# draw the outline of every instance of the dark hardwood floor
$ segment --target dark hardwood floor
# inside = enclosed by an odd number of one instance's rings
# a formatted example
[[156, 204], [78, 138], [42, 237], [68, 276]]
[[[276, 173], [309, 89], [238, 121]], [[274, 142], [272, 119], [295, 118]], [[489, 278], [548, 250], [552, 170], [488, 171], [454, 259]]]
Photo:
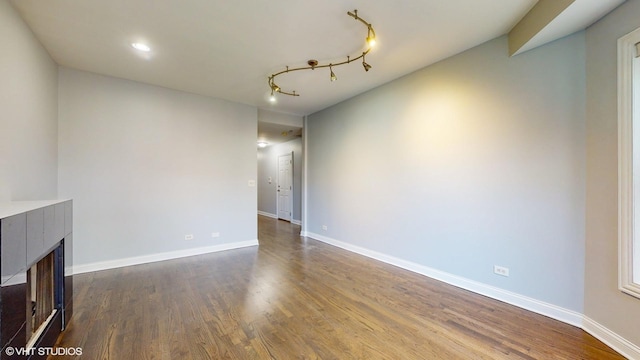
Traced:
[[59, 347], [82, 347], [83, 359], [433, 359], [624, 359], [620, 355], [582, 330], [545, 317], [373, 260], [298, 235], [301, 228], [286, 222], [258, 216], [260, 246], [137, 266], [78, 275], [74, 277], [74, 317], [69, 327], [59, 340]]

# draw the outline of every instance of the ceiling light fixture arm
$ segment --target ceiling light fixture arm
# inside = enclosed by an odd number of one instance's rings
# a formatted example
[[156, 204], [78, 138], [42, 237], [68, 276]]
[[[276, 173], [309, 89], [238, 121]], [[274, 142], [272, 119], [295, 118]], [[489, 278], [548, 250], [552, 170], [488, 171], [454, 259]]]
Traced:
[[[348, 15], [361, 22], [366, 26], [368, 30], [368, 34], [366, 39], [368, 44], [372, 46], [371, 42], [373, 39], [374, 43], [376, 37], [375, 32], [371, 24], [366, 21], [358, 16], [358, 12], [356, 8], [353, 13], [351, 12], [347, 12]], [[370, 46], [369, 49], [367, 50], [370, 50]]]
[[361, 22], [367, 27], [367, 36], [366, 40], [367, 44], [367, 48], [358, 56], [353, 58], [347, 55], [347, 60], [339, 62], [319, 65], [316, 60], [308, 60], [308, 66], [293, 68], [286, 67], [286, 69], [279, 72], [275, 73], [268, 77], [268, 83], [271, 90], [271, 96], [273, 97], [275, 93], [293, 96], [301, 96], [295, 90], [291, 91], [285, 91], [275, 83], [275, 78], [280, 75], [292, 72], [304, 70], [313, 70], [321, 68], [329, 68], [331, 72], [331, 79], [333, 82], [336, 78], [332, 69], [338, 66], [348, 64], [361, 59], [366, 72], [372, 67], [365, 62], [365, 57], [371, 50], [376, 38], [375, 32], [371, 24], [359, 17], [356, 10], [353, 12], [347, 12], [348, 15]]

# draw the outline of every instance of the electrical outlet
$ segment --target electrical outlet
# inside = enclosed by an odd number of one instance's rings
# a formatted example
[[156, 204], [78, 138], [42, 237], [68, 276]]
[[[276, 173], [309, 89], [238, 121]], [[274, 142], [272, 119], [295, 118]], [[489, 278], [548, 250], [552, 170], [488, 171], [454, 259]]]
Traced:
[[186, 234], [185, 236], [185, 240], [192, 240], [194, 239], [194, 235], [192, 234]]
[[509, 268], [504, 267], [496, 265], [494, 265], [494, 272], [495, 274], [507, 277], [509, 277]]
[[322, 229], [323, 231], [327, 231], [328, 229], [327, 225], [322, 225]]
[[216, 238], [220, 237], [220, 233], [218, 232], [213, 232], [211, 235], [212, 238]]

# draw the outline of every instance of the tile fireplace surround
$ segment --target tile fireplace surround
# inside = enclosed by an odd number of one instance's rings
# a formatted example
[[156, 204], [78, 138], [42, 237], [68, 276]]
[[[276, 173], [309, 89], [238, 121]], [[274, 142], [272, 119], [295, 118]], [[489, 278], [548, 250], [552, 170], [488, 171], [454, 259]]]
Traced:
[[[2, 350], [0, 359], [45, 359], [35, 351], [26, 351], [27, 355], [5, 350], [9, 347], [16, 349], [24, 349], [31, 343], [34, 349], [52, 346], [72, 316], [72, 294], [73, 286], [71, 273], [72, 267], [72, 200], [45, 201], [0, 202], [0, 257], [1, 275], [0, 298], [0, 337]], [[48, 317], [39, 313], [44, 303], [53, 310], [48, 320], [37, 331], [40, 324], [35, 318]], [[13, 353], [13, 357], [6, 354]]]

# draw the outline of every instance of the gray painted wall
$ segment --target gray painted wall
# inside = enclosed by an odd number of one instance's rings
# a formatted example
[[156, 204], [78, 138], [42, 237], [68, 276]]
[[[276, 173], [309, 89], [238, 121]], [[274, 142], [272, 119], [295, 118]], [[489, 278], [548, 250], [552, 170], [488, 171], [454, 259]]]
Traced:
[[[293, 220], [297, 221], [301, 221], [301, 194], [302, 182], [301, 177], [303, 165], [302, 160], [302, 142], [301, 137], [285, 143], [273, 145], [265, 148], [258, 149], [258, 211], [262, 211], [270, 214], [277, 215], [277, 160], [279, 156], [293, 152], [294, 156], [293, 161], [294, 165], [293, 170]], [[270, 176], [272, 179], [272, 183], [267, 182]]]
[[0, 106], [2, 113], [0, 120], [0, 201], [56, 199], [57, 192], [57, 66], [7, 0], [0, 0], [0, 40], [2, 56], [0, 56]]
[[[308, 199], [308, 223], [307, 231], [517, 293], [578, 312], [583, 310], [584, 278], [585, 140], [585, 36], [582, 32], [512, 58], [508, 57], [506, 36], [499, 38], [310, 116], [307, 123]], [[493, 274], [494, 264], [510, 268], [511, 276], [507, 278]]]
[[640, 27], [640, 0], [629, 0], [586, 31], [587, 46], [587, 121], [587, 158], [586, 239], [585, 306], [585, 315], [593, 319], [627, 339], [640, 346], [640, 304], [640, 300], [624, 294], [618, 289], [618, 246], [617, 233], [618, 229], [617, 150], [617, 39]]
[[[74, 198], [74, 258], [77, 265], [193, 248], [257, 239], [256, 204], [257, 188], [248, 186], [248, 180], [256, 180], [256, 152], [257, 110], [253, 107], [124, 80], [61, 68], [59, 74], [60, 101], [59, 132], [59, 191], [61, 196]], [[184, 238], [186, 234], [193, 234], [196, 238], [187, 242]], [[220, 232], [221, 238], [211, 238], [211, 232]]]

